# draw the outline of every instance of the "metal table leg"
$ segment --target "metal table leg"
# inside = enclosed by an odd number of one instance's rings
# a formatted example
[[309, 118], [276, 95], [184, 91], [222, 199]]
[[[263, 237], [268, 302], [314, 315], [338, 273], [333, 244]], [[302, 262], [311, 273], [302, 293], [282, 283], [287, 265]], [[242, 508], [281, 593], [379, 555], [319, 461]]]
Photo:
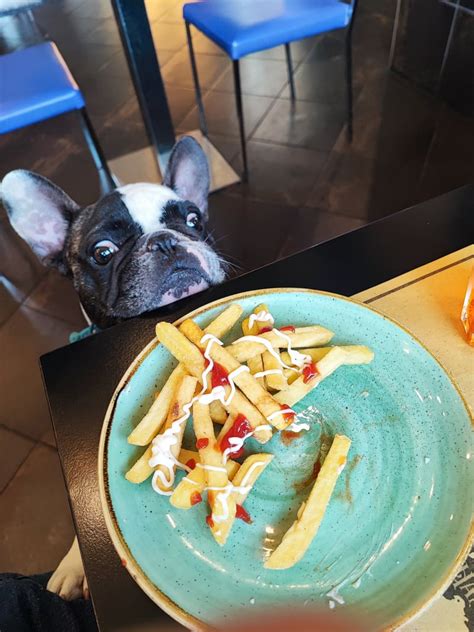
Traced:
[[122, 42], [126, 55], [147, 132], [154, 147], [160, 168], [163, 172], [175, 141], [175, 136], [163, 81], [155, 49], [144, 0], [112, 0], [112, 5]]

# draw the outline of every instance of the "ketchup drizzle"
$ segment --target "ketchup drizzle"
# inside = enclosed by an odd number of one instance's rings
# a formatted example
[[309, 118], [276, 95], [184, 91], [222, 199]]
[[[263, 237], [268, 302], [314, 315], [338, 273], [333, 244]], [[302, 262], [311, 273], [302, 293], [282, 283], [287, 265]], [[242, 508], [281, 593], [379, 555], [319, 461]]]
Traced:
[[[235, 418], [232, 426], [220, 441], [220, 449], [223, 453], [226, 449], [234, 447], [229, 440], [232, 438], [243, 438], [251, 432], [251, 427], [249, 422], [244, 415], [240, 414]], [[231, 452], [232, 458], [238, 458], [243, 455], [244, 448], [243, 447], [237, 452]]]
[[193, 506], [201, 502], [202, 502], [202, 497], [200, 493], [196, 491], [195, 491], [191, 494], [190, 498], [190, 502]]
[[250, 516], [243, 506], [239, 504], [236, 504], [236, 515], [235, 513], [236, 518], [240, 519], [247, 523], [251, 523], [253, 521], [252, 520]]
[[310, 363], [306, 364], [303, 368], [303, 379], [304, 383], [307, 383], [312, 379], [319, 374], [319, 372], [317, 368], [315, 363], [312, 361]]

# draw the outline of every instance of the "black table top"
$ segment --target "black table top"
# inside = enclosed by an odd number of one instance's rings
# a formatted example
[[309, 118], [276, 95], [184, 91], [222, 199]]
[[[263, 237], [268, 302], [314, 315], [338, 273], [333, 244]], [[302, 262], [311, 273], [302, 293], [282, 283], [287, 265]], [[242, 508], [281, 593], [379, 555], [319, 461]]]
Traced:
[[122, 566], [108, 535], [100, 504], [98, 486], [98, 446], [103, 419], [110, 399], [119, 380], [133, 359], [154, 335], [154, 326], [157, 320], [174, 320], [195, 308], [222, 297], [249, 290], [276, 287], [294, 287], [318, 289], [348, 295], [364, 290], [471, 244], [474, 236], [474, 185], [468, 185], [260, 269], [151, 314], [128, 321], [79, 342], [57, 350], [42, 357], [41, 365], [60, 457], [98, 623], [101, 631], [116, 630], [138, 631], [179, 629], [137, 586]]

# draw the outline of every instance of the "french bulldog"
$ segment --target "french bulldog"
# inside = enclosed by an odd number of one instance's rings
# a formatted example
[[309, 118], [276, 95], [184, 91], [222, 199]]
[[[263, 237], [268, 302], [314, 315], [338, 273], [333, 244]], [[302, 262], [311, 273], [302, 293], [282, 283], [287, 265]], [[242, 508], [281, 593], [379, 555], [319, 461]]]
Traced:
[[[206, 225], [208, 217], [207, 204], [210, 180], [207, 160], [201, 147], [192, 137], [186, 136], [177, 142], [171, 154], [163, 185], [141, 183], [123, 186], [101, 198], [97, 203], [82, 208], [58, 187], [42, 176], [23, 170], [12, 171], [3, 178], [1, 196], [12, 226], [46, 266], [55, 267], [71, 278], [87, 316], [98, 328], [105, 328], [117, 322], [160, 307], [223, 281], [225, 276], [224, 262], [210, 245]], [[49, 580], [48, 589], [68, 600], [89, 594], [78, 543], [76, 538], [71, 548]]]
[[223, 262], [210, 243], [206, 227], [208, 215], [207, 202], [210, 180], [207, 159], [200, 145], [191, 136], [185, 136], [177, 142], [171, 154], [163, 185], [141, 183], [122, 186], [93, 204], [82, 208], [58, 187], [42, 176], [23, 170], [12, 171], [4, 177], [1, 189], [2, 199], [13, 228], [28, 244], [46, 266], [55, 267], [71, 278], [85, 312], [92, 323], [101, 328], [160, 307], [223, 281], [225, 275]]

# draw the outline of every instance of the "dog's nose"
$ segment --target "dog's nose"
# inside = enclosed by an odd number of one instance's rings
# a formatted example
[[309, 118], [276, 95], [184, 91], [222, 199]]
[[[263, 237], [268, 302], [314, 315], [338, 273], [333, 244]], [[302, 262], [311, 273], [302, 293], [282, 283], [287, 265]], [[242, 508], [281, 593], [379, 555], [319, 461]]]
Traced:
[[152, 252], [160, 251], [162, 253], [167, 256], [171, 256], [175, 253], [178, 242], [176, 238], [172, 234], [165, 232], [157, 233], [151, 235], [147, 242], [147, 251]]

